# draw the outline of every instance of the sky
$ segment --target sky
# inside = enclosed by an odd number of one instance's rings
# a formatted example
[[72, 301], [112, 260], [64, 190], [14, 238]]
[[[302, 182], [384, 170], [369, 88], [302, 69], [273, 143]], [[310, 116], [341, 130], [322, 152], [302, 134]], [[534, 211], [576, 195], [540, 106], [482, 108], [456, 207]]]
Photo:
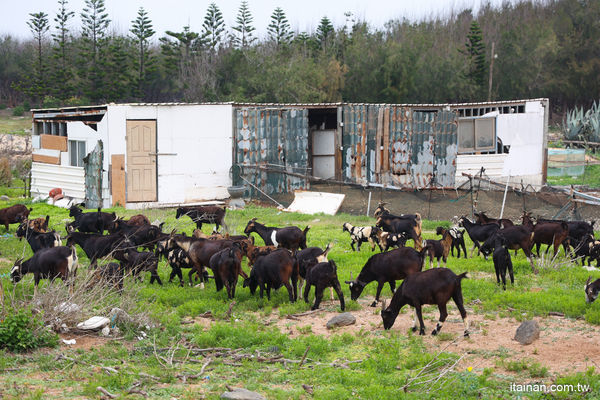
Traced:
[[[346, 12], [352, 12], [354, 18], [368, 22], [371, 27], [383, 27], [384, 23], [392, 19], [401, 19], [418, 20], [433, 16], [446, 16], [452, 10], [473, 9], [475, 14], [484, 0], [397, 0], [393, 1], [369, 0], [298, 0], [292, 1], [248, 0], [249, 7], [254, 19], [254, 23], [259, 37], [264, 37], [273, 11], [278, 6], [284, 10], [293, 31], [313, 33], [323, 16], [327, 16], [337, 29], [346, 23]], [[138, 9], [143, 6], [147, 12], [157, 33], [153, 39], [163, 36], [166, 30], [181, 31], [183, 27], [190, 24], [192, 31], [200, 32], [202, 24], [208, 5], [214, 1], [221, 10], [227, 27], [235, 26], [235, 19], [242, 0], [105, 0], [106, 8], [111, 20], [111, 29], [119, 33], [127, 33], [131, 22], [136, 17]], [[30, 13], [42, 11], [48, 13], [52, 28], [55, 24], [53, 19], [59, 6], [55, 0], [0, 0], [0, 35], [10, 34], [25, 39], [30, 38], [31, 34], [26, 24]], [[69, 0], [68, 8], [76, 12], [76, 16], [70, 20], [70, 28], [78, 32], [80, 25], [80, 13], [84, 6], [84, 0]], [[489, 0], [493, 4], [499, 5], [505, 0]]]

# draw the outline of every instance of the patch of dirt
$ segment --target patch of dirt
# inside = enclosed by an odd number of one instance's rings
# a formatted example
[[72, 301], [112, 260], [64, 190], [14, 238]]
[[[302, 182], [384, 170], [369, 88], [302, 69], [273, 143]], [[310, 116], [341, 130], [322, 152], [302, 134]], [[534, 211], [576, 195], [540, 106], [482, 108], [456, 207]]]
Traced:
[[[119, 340], [112, 337], [101, 337], [98, 333], [86, 334], [82, 334], [67, 333], [63, 334], [59, 334], [59, 344], [62, 348], [79, 349], [87, 350], [99, 347], [113, 340]], [[76, 340], [76, 343], [72, 345], [68, 345], [63, 342], [63, 339], [67, 340], [74, 339]], [[122, 341], [122, 343], [128, 347], [133, 347], [132, 343]]]
[[[489, 319], [490, 314], [475, 314], [467, 305], [468, 319], [470, 323], [470, 338], [463, 338], [464, 325], [455, 306], [449, 302], [449, 315], [442, 329], [443, 340], [430, 334], [435, 326], [439, 315], [437, 308], [424, 311], [424, 317], [427, 335], [423, 337], [424, 342], [429, 350], [434, 353], [443, 350], [466, 356], [458, 365], [458, 369], [471, 367], [479, 373], [486, 367], [497, 367], [497, 363], [504, 356], [508, 362], [526, 359], [529, 363], [536, 362], [547, 368], [551, 374], [582, 372], [593, 366], [599, 367], [592, 361], [600, 358], [600, 348], [597, 344], [600, 333], [600, 328], [582, 321], [559, 317], [536, 318], [540, 326], [540, 338], [530, 345], [524, 346], [513, 340], [516, 329], [521, 323], [513, 318], [503, 318]], [[323, 311], [293, 319], [272, 315], [265, 320], [266, 324], [276, 326], [280, 331], [295, 337], [310, 333], [327, 337], [343, 333], [374, 332], [383, 330], [380, 314], [381, 306], [376, 308], [368, 307], [373, 298], [364, 298], [359, 301], [363, 307], [360, 311], [350, 311], [356, 318], [356, 324], [329, 330], [326, 327], [327, 320], [338, 314], [334, 309], [339, 306], [339, 302], [329, 300], [322, 302]], [[408, 335], [413, 323], [414, 311], [406, 306], [391, 329], [401, 335]]]

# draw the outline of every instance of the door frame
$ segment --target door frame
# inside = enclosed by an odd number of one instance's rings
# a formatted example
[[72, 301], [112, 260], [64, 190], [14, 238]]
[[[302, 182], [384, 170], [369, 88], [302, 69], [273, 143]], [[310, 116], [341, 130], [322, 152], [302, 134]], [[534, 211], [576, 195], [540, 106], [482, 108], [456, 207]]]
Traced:
[[[159, 198], [158, 195], [158, 130], [158, 124], [157, 119], [141, 118], [126, 118], [125, 147], [125, 160], [126, 164], [125, 183], [125, 199], [126, 203], [134, 203], [153, 202], [157, 202]], [[153, 155], [154, 159], [155, 171], [155, 200], [147, 200], [133, 201], [129, 200], [128, 182], [129, 174], [129, 170], [128, 159], [129, 155], [128, 148], [128, 138], [127, 136], [128, 130], [127, 126], [130, 121], [143, 121], [154, 122], [155, 132], [155, 147], [154, 154], [148, 154]]]

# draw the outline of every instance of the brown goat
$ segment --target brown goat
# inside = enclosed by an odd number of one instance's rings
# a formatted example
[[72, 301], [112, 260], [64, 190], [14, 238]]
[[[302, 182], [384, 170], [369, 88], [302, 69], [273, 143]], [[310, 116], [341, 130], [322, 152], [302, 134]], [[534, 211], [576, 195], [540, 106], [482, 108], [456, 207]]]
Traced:
[[442, 259], [445, 267], [452, 243], [452, 237], [447, 229], [443, 228], [438, 231], [442, 234], [442, 239], [438, 240], [429, 239], [423, 241], [423, 245], [427, 250], [429, 257], [430, 268], [433, 268], [433, 258], [436, 258], [437, 262], [437, 267], [440, 268], [440, 258]]
[[126, 225], [135, 226], [150, 225], [150, 221], [146, 216], [142, 214], [132, 216], [129, 220], [126, 221]]
[[4, 225], [7, 233], [9, 229], [9, 224], [21, 223], [23, 221], [27, 219], [31, 211], [33, 211], [32, 208], [28, 208], [21, 204], [16, 204], [6, 208], [0, 209], [0, 225]]
[[522, 215], [523, 225], [530, 229], [533, 233], [532, 244], [536, 246], [536, 253], [539, 258], [539, 251], [541, 244], [547, 244], [548, 246], [546, 254], [552, 244], [554, 248], [554, 252], [553, 256], [557, 256], [556, 255], [560, 246], [569, 236], [569, 226], [564, 222], [540, 222], [534, 225], [528, 214]]
[[41, 217], [33, 219], [26, 220], [28, 227], [34, 231], [41, 233], [43, 233], [47, 232], [50, 217], [48, 214], [45, 218]]

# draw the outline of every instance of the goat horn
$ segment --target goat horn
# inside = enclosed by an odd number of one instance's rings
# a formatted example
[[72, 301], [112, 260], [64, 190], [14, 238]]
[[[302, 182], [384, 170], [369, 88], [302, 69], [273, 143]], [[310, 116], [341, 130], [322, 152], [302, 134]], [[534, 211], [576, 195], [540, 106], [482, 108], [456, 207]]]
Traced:
[[586, 282], [585, 286], [587, 287], [589, 284], [591, 280], [591, 276], [589, 276]]
[[353, 275], [351, 271], [350, 276], [350, 280], [353, 281], [354, 279], [353, 280]]

